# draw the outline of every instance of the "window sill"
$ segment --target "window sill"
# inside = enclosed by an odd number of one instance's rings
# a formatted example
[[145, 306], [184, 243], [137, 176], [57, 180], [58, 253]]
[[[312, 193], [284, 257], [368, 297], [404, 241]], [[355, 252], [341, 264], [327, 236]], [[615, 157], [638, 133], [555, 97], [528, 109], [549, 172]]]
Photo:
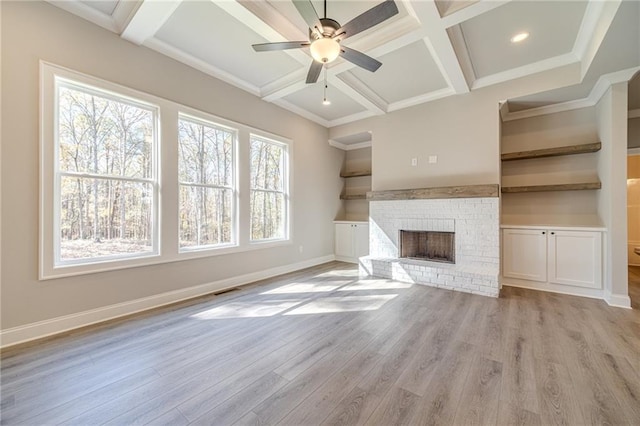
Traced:
[[108, 260], [86, 264], [58, 266], [49, 271], [41, 270], [39, 280], [43, 281], [61, 278], [99, 273], [132, 268], [149, 266], [184, 261], [231, 254], [236, 254], [258, 250], [290, 245], [294, 242], [290, 239], [286, 240], [273, 240], [262, 242], [254, 242], [241, 246], [229, 246], [179, 252], [172, 255], [163, 255], [153, 254], [125, 260], [120, 259], [116, 260]]

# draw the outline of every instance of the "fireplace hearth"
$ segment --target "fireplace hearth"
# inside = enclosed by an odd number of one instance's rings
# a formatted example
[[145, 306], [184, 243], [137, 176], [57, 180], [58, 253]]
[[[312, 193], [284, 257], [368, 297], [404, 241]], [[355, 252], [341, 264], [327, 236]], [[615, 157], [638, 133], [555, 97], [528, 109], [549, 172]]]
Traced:
[[399, 257], [403, 258], [455, 264], [455, 232], [449, 232], [421, 231], [405, 230], [399, 230]]

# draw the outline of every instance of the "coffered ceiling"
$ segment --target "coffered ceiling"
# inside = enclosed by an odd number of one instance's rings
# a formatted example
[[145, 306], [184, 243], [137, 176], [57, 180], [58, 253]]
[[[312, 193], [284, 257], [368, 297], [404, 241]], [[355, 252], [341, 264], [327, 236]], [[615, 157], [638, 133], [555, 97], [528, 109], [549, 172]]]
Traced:
[[[499, 83], [542, 71], [556, 69], [572, 63], [580, 63], [582, 77], [586, 76], [620, 5], [620, 1], [554, 0], [395, 0], [400, 13], [381, 24], [345, 40], [344, 45], [361, 51], [381, 61], [384, 65], [375, 73], [370, 73], [340, 58], [327, 66], [328, 96], [332, 105], [322, 105], [324, 83], [305, 84], [306, 73], [312, 60], [307, 49], [255, 53], [250, 45], [257, 43], [308, 39], [308, 28], [290, 0], [113, 0], [107, 1], [49, 0], [53, 4], [118, 34], [128, 41], [148, 47], [328, 127], [345, 123]], [[360, 0], [355, 1], [327, 0], [327, 16], [343, 24], [380, 2]], [[510, 38], [520, 32], [529, 32], [529, 38], [519, 43], [511, 43]], [[324, 14], [322, 1], [312, 0], [318, 15]]]

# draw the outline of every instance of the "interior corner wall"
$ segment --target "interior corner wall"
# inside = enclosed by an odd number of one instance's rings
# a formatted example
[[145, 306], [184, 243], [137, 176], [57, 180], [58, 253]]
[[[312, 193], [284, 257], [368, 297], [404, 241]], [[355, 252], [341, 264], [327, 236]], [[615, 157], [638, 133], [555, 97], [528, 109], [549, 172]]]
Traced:
[[[147, 48], [134, 45], [112, 33], [43, 1], [2, 1], [1, 6], [1, 79], [2, 123], [1, 206], [2, 232], [1, 311], [2, 331], [35, 323], [171, 293], [248, 274], [312, 262], [333, 255], [333, 220], [340, 208], [339, 195], [343, 185], [339, 175], [344, 153], [329, 146], [327, 129]], [[218, 116], [282, 136], [293, 141], [292, 188], [292, 244], [279, 247], [44, 281], [38, 281], [39, 141], [39, 60], [46, 61], [163, 98]]]
[[602, 146], [598, 161], [598, 173], [602, 183], [602, 188], [598, 193], [598, 212], [607, 230], [605, 237], [604, 279], [605, 291], [605, 299], [611, 304], [629, 306], [627, 256], [627, 220], [626, 216], [627, 208], [626, 200], [627, 138], [627, 82], [612, 85], [596, 105], [596, 116], [598, 131]]

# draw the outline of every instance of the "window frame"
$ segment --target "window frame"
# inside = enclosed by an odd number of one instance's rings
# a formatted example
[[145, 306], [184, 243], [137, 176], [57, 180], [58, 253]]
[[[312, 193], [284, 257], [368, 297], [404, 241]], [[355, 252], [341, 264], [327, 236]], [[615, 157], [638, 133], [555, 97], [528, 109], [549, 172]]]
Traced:
[[[160, 226], [160, 176], [159, 172], [160, 156], [160, 108], [155, 97], [112, 83], [79, 73], [41, 61], [40, 112], [40, 255], [39, 279], [46, 279], [142, 265], [160, 256], [161, 249]], [[152, 172], [151, 178], [132, 178], [88, 172], [73, 173], [60, 170], [59, 115], [59, 90], [61, 86], [144, 109], [153, 113], [153, 140], [151, 164]], [[129, 182], [142, 182], [151, 184], [153, 196], [151, 241], [151, 251], [132, 254], [117, 254], [77, 260], [61, 260], [60, 255], [60, 247], [61, 180], [64, 175], [103, 180], [123, 180]]]
[[[239, 225], [238, 212], [239, 208], [238, 197], [238, 182], [239, 178], [238, 173], [238, 150], [239, 130], [233, 124], [212, 115], [182, 107], [178, 112], [178, 121], [176, 122], [178, 129], [178, 138], [177, 143], [178, 149], [180, 149], [179, 130], [179, 121], [184, 119], [186, 121], [205, 126], [222, 129], [233, 134], [232, 151], [232, 186], [228, 187], [209, 184], [186, 183], [179, 180], [179, 169], [180, 167], [178, 155], [178, 174], [176, 178], [178, 189], [178, 198], [180, 195], [180, 188], [183, 186], [193, 186], [218, 189], [229, 189], [232, 191], [231, 236], [231, 243], [211, 244], [192, 247], [180, 247], [180, 225], [177, 226], [178, 234], [178, 253], [181, 255], [193, 253], [204, 253], [239, 247]], [[179, 200], [176, 207], [178, 211], [178, 217], [179, 219], [180, 203]]]
[[[291, 242], [291, 210], [290, 179], [291, 173], [290, 169], [291, 159], [291, 142], [281, 138], [277, 138], [271, 135], [267, 136], [264, 133], [254, 132], [249, 133], [249, 163], [248, 165], [249, 171], [248, 175], [249, 179], [249, 195], [250, 199], [253, 191], [257, 191], [267, 193], [274, 193], [283, 194], [284, 198], [284, 236], [281, 238], [269, 238], [254, 240], [251, 236], [251, 209], [249, 206], [249, 244], [253, 246], [264, 245], [274, 245]], [[283, 166], [283, 178], [282, 176], [283, 186], [282, 191], [259, 189], [253, 189], [251, 179], [251, 142], [256, 139], [262, 142], [278, 146], [282, 148], [284, 153]]]
[[[293, 140], [237, 122], [216, 116], [207, 112], [54, 64], [40, 60], [39, 93], [39, 168], [38, 251], [38, 280], [45, 280], [84, 275], [231, 254], [235, 254], [289, 245], [293, 244], [292, 191]], [[81, 264], [59, 266], [54, 263], [54, 224], [59, 224], [59, 217], [55, 217], [54, 212], [57, 208], [54, 202], [58, 185], [54, 179], [54, 167], [58, 167], [59, 158], [55, 157], [58, 143], [51, 142], [57, 135], [56, 123], [58, 118], [55, 83], [56, 76], [70, 81], [77, 85], [84, 85], [97, 89], [101, 96], [106, 92], [113, 92], [118, 99], [127, 99], [145, 105], [149, 104], [157, 108], [155, 158], [154, 169], [156, 184], [154, 220], [156, 252], [141, 253], [138, 257], [96, 258]], [[236, 186], [234, 219], [236, 240], [233, 246], [210, 246], [196, 250], [180, 250], [179, 235], [179, 207], [178, 120], [180, 114], [197, 118], [237, 130], [235, 150], [235, 180]], [[288, 153], [287, 178], [287, 239], [251, 241], [250, 236], [250, 176], [250, 138], [252, 134], [285, 145]]]

